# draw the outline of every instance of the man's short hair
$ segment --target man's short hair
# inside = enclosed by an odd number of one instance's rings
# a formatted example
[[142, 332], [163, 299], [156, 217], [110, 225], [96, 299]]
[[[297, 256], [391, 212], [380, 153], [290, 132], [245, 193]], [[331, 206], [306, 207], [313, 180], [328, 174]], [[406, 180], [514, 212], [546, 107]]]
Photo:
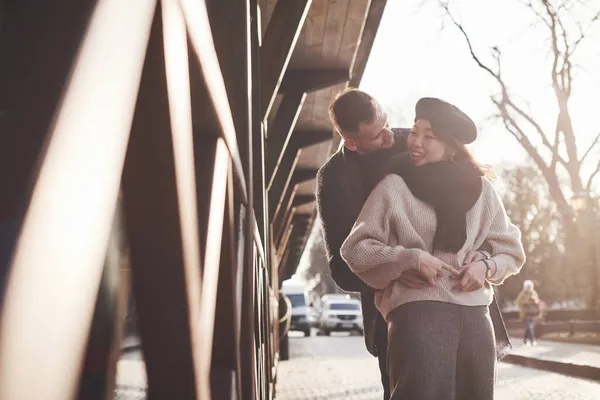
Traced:
[[379, 107], [377, 102], [372, 96], [365, 92], [355, 88], [350, 88], [338, 94], [329, 107], [329, 113], [330, 119], [335, 129], [342, 135], [353, 135], [359, 132], [359, 124], [373, 121]]

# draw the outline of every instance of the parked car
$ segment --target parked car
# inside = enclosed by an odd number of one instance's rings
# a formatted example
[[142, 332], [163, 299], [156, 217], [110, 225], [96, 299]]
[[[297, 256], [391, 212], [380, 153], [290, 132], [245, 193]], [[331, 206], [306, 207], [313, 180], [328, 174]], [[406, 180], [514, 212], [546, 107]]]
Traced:
[[330, 296], [322, 300], [322, 310], [318, 324], [320, 331], [326, 335], [330, 335], [331, 332], [357, 332], [362, 335], [364, 331], [360, 301], [351, 298], [345, 295], [339, 295], [337, 296]]
[[282, 283], [282, 293], [289, 299], [292, 306], [292, 312], [290, 326], [290, 330], [303, 332], [306, 337], [311, 336], [311, 328], [316, 324], [316, 315], [310, 303], [307, 289], [304, 283], [300, 282], [295, 282], [291, 280], [287, 280]]

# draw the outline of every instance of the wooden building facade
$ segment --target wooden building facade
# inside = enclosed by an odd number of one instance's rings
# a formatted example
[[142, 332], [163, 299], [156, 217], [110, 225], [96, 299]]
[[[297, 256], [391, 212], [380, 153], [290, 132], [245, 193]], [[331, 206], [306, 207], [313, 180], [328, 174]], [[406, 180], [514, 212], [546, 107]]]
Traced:
[[334, 93], [360, 83], [386, 0], [0, 0], [0, 159], [1, 165], [0, 246], [2, 310], [0, 316], [0, 399], [109, 399], [113, 397], [116, 363], [121, 349], [128, 298], [133, 297], [146, 367], [148, 399], [273, 399], [279, 354], [278, 283], [294, 274], [315, 218], [315, 175], [318, 168], [340, 145], [326, 114]]

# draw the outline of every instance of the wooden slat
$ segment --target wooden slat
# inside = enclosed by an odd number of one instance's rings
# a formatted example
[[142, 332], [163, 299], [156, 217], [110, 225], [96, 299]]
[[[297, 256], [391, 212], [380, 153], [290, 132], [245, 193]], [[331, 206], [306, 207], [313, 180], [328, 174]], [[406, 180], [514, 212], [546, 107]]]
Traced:
[[323, 45], [321, 49], [321, 56], [319, 61], [323, 67], [324, 65], [336, 65], [347, 22], [347, 14], [351, 3], [364, 3], [364, 1], [331, 1], [329, 5], [325, 27]]
[[[200, 305], [202, 280], [200, 275], [201, 261], [197, 206], [193, 134], [191, 104], [191, 95], [188, 62], [188, 46], [185, 22], [177, 0], [161, 0], [162, 9], [166, 78], [174, 157], [174, 162], [181, 233], [185, 282], [189, 314], [192, 357], [195, 378], [197, 382], [202, 378], [202, 367], [200, 360], [203, 355], [195, 344], [195, 339], [201, 335], [201, 327], [194, 323], [200, 316]], [[201, 393], [197, 385], [195, 397], [200, 398]]]
[[311, 92], [320, 90], [338, 84], [347, 82], [350, 78], [348, 70], [343, 68], [337, 69], [327, 69], [315, 69], [287, 70], [280, 88], [280, 92], [285, 94], [285, 93], [298, 91]]
[[278, 209], [281, 205], [282, 197], [288, 186], [299, 157], [302, 151], [294, 148], [288, 148], [284, 155], [279, 168], [273, 179], [272, 184], [268, 189], [268, 217], [269, 219], [273, 218]]
[[358, 87], [361, 81], [375, 38], [382, 17], [388, 0], [370, 0], [370, 5], [357, 50], [351, 65], [351, 79], [348, 86], [354, 87]]
[[199, 316], [200, 283], [198, 251], [197, 228], [183, 225], [180, 220], [187, 214], [194, 215], [196, 206], [193, 194], [195, 190], [193, 156], [188, 148], [191, 138], [189, 92], [185, 87], [187, 64], [185, 52], [186, 47], [185, 28], [176, 2], [168, 3], [164, 1], [157, 11], [152, 29], [140, 88], [123, 177], [124, 206], [131, 261], [137, 320], [142, 343], [148, 381], [148, 398], [163, 398], [198, 399], [198, 379], [201, 375], [198, 353], [193, 334], [202, 328], [195, 324]]
[[287, 229], [291, 226], [293, 217], [295, 212], [295, 208], [292, 207], [289, 211], [289, 213], [286, 213], [283, 222], [279, 235], [275, 244], [279, 247], [282, 243], [284, 238], [283, 236]]
[[[266, 196], [266, 189], [264, 173], [264, 138], [262, 122], [262, 110], [258, 106], [261, 102], [260, 90], [252, 90], [251, 95], [252, 113], [250, 142], [247, 150], [251, 156], [252, 176], [253, 189], [250, 193], [253, 203], [253, 208], [247, 211], [252, 214], [249, 219], [253, 229], [253, 235], [247, 238], [247, 245], [250, 249], [250, 257], [243, 269], [240, 333], [240, 358], [242, 365], [241, 377], [242, 399], [253, 399], [253, 386], [256, 378], [255, 349], [254, 342], [255, 320], [254, 310], [255, 298], [254, 283], [256, 279], [256, 271], [259, 262], [267, 263], [263, 238], [267, 238], [268, 230], [265, 218]], [[250, 0], [248, 5], [249, 9], [249, 40], [251, 67], [250, 72], [250, 82], [260, 82], [260, 60], [259, 49], [261, 33], [259, 24], [260, 20], [256, 0]]]
[[306, 93], [302, 92], [291, 92], [284, 95], [282, 103], [277, 112], [274, 124], [268, 132], [267, 143], [267, 155], [266, 174], [268, 178], [269, 184], [271, 184], [288, 145], [298, 117], [304, 101], [306, 97]]
[[360, 40], [366, 20], [371, 1], [352, 1], [348, 3], [346, 19], [343, 31], [343, 35], [338, 53], [337, 61], [337, 65], [344, 66], [350, 66], [350, 71], [352, 68], [352, 64], [360, 44]]
[[[232, 196], [231, 190], [234, 186], [228, 185], [228, 206], [226, 210], [226, 224], [224, 229], [216, 315], [220, 316], [214, 332], [211, 383], [213, 395], [225, 398], [241, 398], [242, 390], [242, 380], [246, 380], [245, 373], [251, 365], [241, 365], [248, 362], [246, 358], [249, 350], [242, 349], [240, 343], [245, 340], [252, 326], [248, 326], [248, 317], [244, 315], [246, 309], [242, 306], [244, 294], [248, 289], [247, 274], [254, 275], [250, 267], [254, 257], [252, 242], [256, 225], [253, 219], [254, 199], [254, 163], [252, 125], [255, 118], [253, 107], [258, 107], [259, 102], [252, 103], [254, 94], [252, 88], [251, 67], [251, 52], [258, 49], [250, 44], [250, 2], [246, 0], [207, 0], [206, 4], [215, 46], [226, 88], [233, 119], [240, 156], [244, 169], [249, 196], [247, 205], [233, 204], [237, 199]], [[232, 379], [237, 387], [230, 392], [226, 390], [230, 386]], [[232, 236], [233, 222], [236, 226], [237, 232]]]
[[292, 206], [292, 203], [297, 191], [298, 186], [291, 181], [287, 188], [281, 202], [281, 207], [277, 211], [272, 221], [273, 229], [273, 233], [276, 239], [281, 237], [282, 231], [283, 226], [288, 214], [288, 212]]
[[281, 241], [280, 246], [276, 247], [277, 251], [277, 255], [278, 259], [281, 259], [286, 248], [286, 247], [294, 228], [294, 225], [289, 225], [286, 230]]
[[301, 204], [295, 204], [295, 198], [299, 189], [299, 185], [314, 178], [316, 174], [315, 170], [302, 168], [294, 170], [288, 186], [281, 200], [281, 206], [277, 208], [273, 219], [273, 225], [275, 237], [280, 238], [282, 231], [285, 227], [284, 224], [288, 219], [292, 207], [297, 206], [304, 205], [314, 201], [314, 196], [303, 196], [306, 197], [312, 198], [312, 201], [308, 201]]
[[[94, 10], [56, 118], [12, 262], [5, 295], [0, 326], [0, 398], [8, 400], [27, 399], [71, 399], [77, 389], [80, 369], [102, 272], [117, 199], [130, 126], [155, 4], [152, 0], [121, 4], [110, 1], [99, 1]], [[112, 61], [116, 58], [123, 61], [117, 64]], [[98, 79], [109, 84], [98, 85]]]
[[215, 319], [216, 297], [217, 293], [221, 251], [221, 244], [223, 232], [227, 177], [230, 160], [229, 150], [223, 139], [218, 139], [216, 148], [213, 179], [211, 187], [210, 207], [205, 251], [200, 319], [198, 322], [203, 329], [199, 338], [199, 350], [202, 355], [202, 363], [199, 399], [211, 398], [210, 383], [210, 376], [212, 356], [212, 349]]
[[239, 349], [239, 319], [238, 292], [237, 287], [238, 269], [236, 253], [236, 245], [244, 245], [245, 237], [238, 237], [236, 242], [234, 214], [235, 214], [232, 174], [230, 170], [228, 180], [221, 251], [221, 257], [218, 280], [218, 288], [215, 312], [219, 317], [214, 327], [212, 364], [211, 369], [211, 392], [223, 398], [241, 398], [241, 389], [238, 371], [240, 371], [239, 354], [235, 349]]
[[267, 27], [264, 40], [260, 50], [261, 56], [262, 100], [263, 118], [266, 119], [269, 114], [283, 76], [295, 47], [303, 25], [313, 0], [286, 0], [277, 2]]
[[216, 116], [219, 128], [232, 159], [236, 181], [240, 190], [240, 196], [246, 205], [248, 201], [247, 187], [236, 139], [235, 127], [224, 82], [215, 48], [205, 1], [187, 0], [179, 0], [187, 25], [190, 42], [198, 59], [210, 100]]

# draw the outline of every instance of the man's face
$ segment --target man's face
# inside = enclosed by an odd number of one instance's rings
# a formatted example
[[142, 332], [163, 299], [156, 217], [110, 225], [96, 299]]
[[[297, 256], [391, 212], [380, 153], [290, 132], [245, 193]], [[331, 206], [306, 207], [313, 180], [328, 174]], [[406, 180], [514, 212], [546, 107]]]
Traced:
[[388, 121], [387, 114], [378, 108], [374, 119], [370, 122], [364, 122], [359, 125], [359, 131], [350, 136], [344, 135], [344, 144], [349, 150], [358, 152], [360, 154], [368, 154], [378, 150], [390, 148], [394, 145], [394, 135], [389, 126]]

